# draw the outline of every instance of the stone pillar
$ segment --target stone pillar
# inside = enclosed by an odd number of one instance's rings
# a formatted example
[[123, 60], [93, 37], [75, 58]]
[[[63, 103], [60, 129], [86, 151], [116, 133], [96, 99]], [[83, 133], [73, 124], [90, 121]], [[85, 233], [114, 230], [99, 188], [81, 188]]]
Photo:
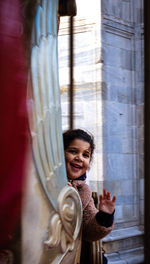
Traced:
[[128, 258], [133, 264], [133, 260], [140, 264], [143, 260], [143, 223], [144, 209], [143, 205], [144, 197], [144, 183], [143, 166], [144, 168], [143, 136], [144, 116], [143, 118], [144, 92], [144, 82], [143, 57], [144, 53], [143, 46], [143, 5], [142, 1], [125, 1], [121, 0], [115, 1], [110, 0], [106, 1], [102, 1], [102, 57], [103, 61], [102, 74], [102, 78], [105, 89], [103, 96], [103, 145], [104, 159], [103, 163], [104, 181], [104, 186], [117, 195], [116, 216], [115, 223], [116, 221], [115, 229], [110, 235], [104, 239], [104, 248], [110, 261], [124, 261]]
[[150, 263], [150, 212], [149, 208], [150, 194], [150, 176], [149, 178], [150, 172], [150, 164], [149, 160], [150, 154], [150, 121], [149, 117], [150, 107], [150, 88], [149, 90], [150, 82], [150, 33], [149, 35], [150, 29], [150, 18], [149, 14], [150, 8], [150, 1], [146, 0], [144, 2], [144, 13], [145, 21], [144, 19], [145, 27], [145, 46], [144, 44], [145, 50], [145, 238], [144, 242], [145, 252], [145, 264], [146, 264]]

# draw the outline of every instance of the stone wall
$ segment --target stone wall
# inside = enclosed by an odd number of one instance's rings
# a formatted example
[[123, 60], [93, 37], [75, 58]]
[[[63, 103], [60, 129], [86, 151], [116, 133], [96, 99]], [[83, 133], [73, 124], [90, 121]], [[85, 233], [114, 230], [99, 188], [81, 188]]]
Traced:
[[117, 201], [116, 219], [118, 223], [129, 222], [129, 225], [137, 223], [139, 224], [142, 220], [143, 210], [140, 202], [142, 197], [143, 173], [143, 122], [143, 79], [142, 58], [143, 54], [142, 45], [142, 15], [140, 18], [138, 14], [142, 14], [142, 1], [137, 1], [135, 4], [134, 1], [102, 1], [102, 55], [103, 59], [102, 78], [105, 85], [105, 92], [103, 95], [103, 139], [104, 161], [104, 172], [106, 184], [118, 194]]

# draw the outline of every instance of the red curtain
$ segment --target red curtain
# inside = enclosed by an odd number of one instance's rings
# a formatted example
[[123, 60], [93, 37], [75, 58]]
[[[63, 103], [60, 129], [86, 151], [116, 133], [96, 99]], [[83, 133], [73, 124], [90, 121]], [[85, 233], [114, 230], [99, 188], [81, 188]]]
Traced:
[[12, 240], [21, 214], [21, 204], [25, 170], [25, 161], [28, 135], [27, 128], [26, 96], [27, 82], [27, 73], [25, 55], [25, 49], [23, 39], [23, 19], [21, 1], [19, 0], [5, 0], [0, 2], [0, 248], [6, 248]]

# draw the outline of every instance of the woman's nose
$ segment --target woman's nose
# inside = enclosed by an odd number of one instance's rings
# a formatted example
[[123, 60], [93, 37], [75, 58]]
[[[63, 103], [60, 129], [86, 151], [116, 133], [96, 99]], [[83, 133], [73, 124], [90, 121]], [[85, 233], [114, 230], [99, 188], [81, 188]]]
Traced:
[[77, 154], [79, 155], [76, 155], [75, 159], [81, 161], [83, 160], [82, 154]]

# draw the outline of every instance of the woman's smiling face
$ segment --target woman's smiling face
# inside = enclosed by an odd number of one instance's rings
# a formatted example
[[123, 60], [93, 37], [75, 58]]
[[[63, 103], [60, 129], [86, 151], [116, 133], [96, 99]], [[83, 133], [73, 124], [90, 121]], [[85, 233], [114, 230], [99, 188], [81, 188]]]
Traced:
[[90, 144], [87, 142], [81, 139], [74, 139], [65, 151], [66, 168], [67, 172], [67, 177], [70, 179], [76, 179], [81, 176], [85, 173], [89, 166], [90, 161], [91, 157], [91, 151]]

